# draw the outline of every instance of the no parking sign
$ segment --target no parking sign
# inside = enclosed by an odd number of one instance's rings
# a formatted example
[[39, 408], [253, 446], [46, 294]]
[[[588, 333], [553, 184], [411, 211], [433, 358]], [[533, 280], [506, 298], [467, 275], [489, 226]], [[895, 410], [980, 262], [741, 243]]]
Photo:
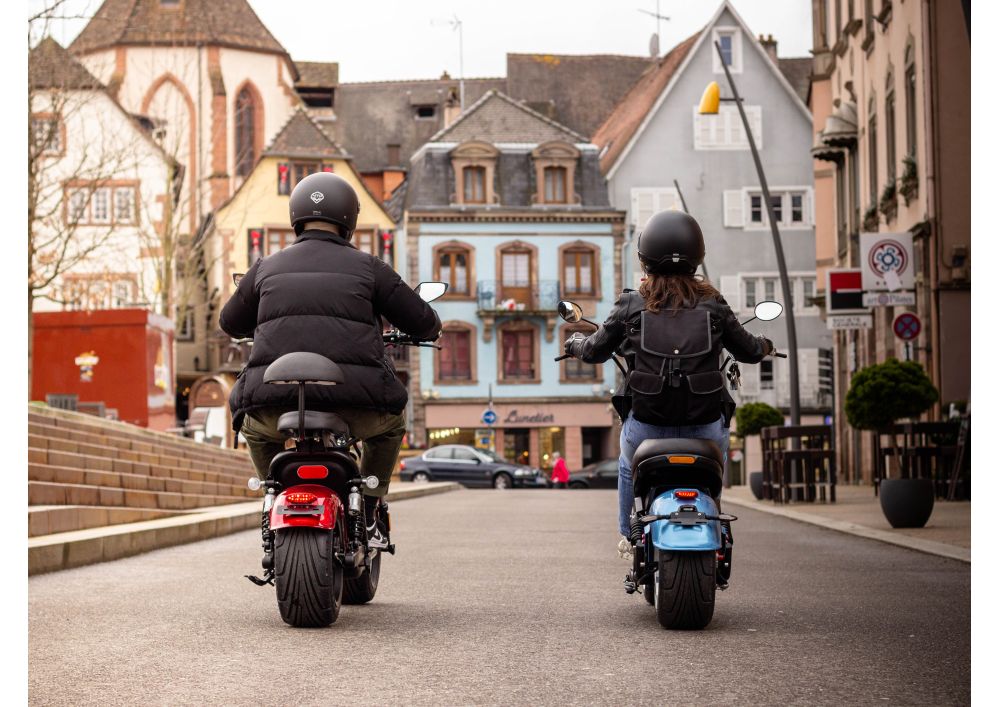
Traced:
[[904, 313], [899, 315], [894, 319], [893, 326], [893, 331], [896, 337], [907, 342], [917, 338], [921, 331], [922, 327], [920, 319], [916, 314], [910, 313]]

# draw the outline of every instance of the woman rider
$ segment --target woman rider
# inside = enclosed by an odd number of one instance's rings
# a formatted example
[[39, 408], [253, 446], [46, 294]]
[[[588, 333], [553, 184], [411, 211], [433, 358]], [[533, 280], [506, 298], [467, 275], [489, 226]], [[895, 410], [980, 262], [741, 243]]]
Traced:
[[729, 419], [732, 407], [719, 366], [723, 346], [740, 362], [756, 363], [774, 351], [771, 340], [752, 335], [743, 328], [722, 296], [706, 279], [694, 276], [705, 255], [704, 237], [696, 220], [681, 211], [664, 211], [653, 215], [640, 234], [637, 247], [638, 257], [646, 275], [638, 291], [624, 289], [604, 324], [590, 338], [578, 333], [565, 342], [565, 351], [587, 363], [603, 363], [620, 347], [630, 369], [624, 393], [631, 396], [631, 410], [623, 424], [620, 440], [619, 479], [619, 555], [630, 559], [629, 522], [634, 503], [631, 460], [640, 443], [646, 439], [693, 438], [713, 440], [726, 458], [729, 441]]

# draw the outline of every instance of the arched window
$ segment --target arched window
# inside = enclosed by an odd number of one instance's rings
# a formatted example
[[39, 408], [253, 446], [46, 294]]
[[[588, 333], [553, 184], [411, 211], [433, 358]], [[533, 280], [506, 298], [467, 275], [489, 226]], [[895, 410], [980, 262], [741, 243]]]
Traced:
[[544, 168], [544, 197], [545, 203], [567, 203], [567, 168], [559, 166], [550, 166]]
[[435, 360], [435, 384], [474, 384], [476, 380], [476, 357], [475, 353], [476, 337], [476, 329], [474, 325], [457, 321], [450, 321], [443, 324], [440, 338], [437, 343], [440, 347]]
[[263, 127], [256, 125], [256, 103], [254, 95], [249, 86], [244, 86], [237, 96], [235, 108], [235, 167], [237, 176], [244, 177], [249, 175], [256, 161], [256, 131]]
[[468, 166], [463, 168], [463, 203], [486, 203], [486, 192], [485, 188], [486, 176], [486, 171], [484, 167], [478, 166]]
[[539, 359], [538, 328], [525, 321], [515, 321], [501, 325], [499, 333], [500, 344], [498, 348], [499, 360], [498, 381], [502, 383], [537, 383], [539, 379]]
[[500, 283], [500, 300], [512, 300], [523, 309], [533, 309], [537, 303], [534, 289], [537, 248], [529, 244], [517, 241], [499, 246], [497, 252], [498, 279]]
[[444, 297], [470, 297], [472, 293], [472, 283], [475, 282], [473, 255], [472, 248], [456, 241], [439, 245], [434, 250], [434, 280], [448, 283], [448, 289]]
[[[587, 364], [575, 358], [569, 358], [562, 361], [561, 382], [602, 382], [602, 367], [595, 365]], [[595, 332], [592, 328], [571, 325], [567, 325], [562, 327], [559, 337], [562, 342], [571, 337], [574, 333], [579, 332], [588, 337]]]
[[562, 270], [562, 293], [567, 296], [574, 296], [580, 298], [599, 297], [599, 250], [593, 246], [579, 241], [565, 246], [560, 249], [560, 258]]
[[878, 180], [877, 157], [877, 129], [876, 102], [873, 90], [872, 97], [869, 103], [868, 128], [868, 133], [867, 137], [868, 145], [869, 175], [869, 188], [870, 204], [876, 205], [878, 200], [877, 184]]
[[896, 177], [895, 124], [895, 101], [894, 78], [891, 68], [887, 77], [886, 86], [885, 109], [886, 155], [888, 181], [894, 181]]

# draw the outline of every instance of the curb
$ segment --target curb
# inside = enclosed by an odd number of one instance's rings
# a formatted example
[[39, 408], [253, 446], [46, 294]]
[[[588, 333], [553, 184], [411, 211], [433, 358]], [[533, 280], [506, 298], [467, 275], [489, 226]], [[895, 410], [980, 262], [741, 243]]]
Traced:
[[729, 496], [724, 498], [724, 504], [738, 506], [856, 536], [899, 546], [912, 550], [942, 557], [966, 563], [971, 563], [971, 549], [895, 533], [849, 522], [824, 518], [807, 513], [775, 506], [761, 505], [757, 503]]
[[[261, 501], [255, 501], [203, 508], [196, 511], [185, 511], [171, 517], [33, 537], [28, 539], [28, 576], [120, 559], [152, 550], [221, 536], [253, 528], [260, 528]], [[453, 491], [463, 487], [453, 482], [430, 482], [415, 488], [407, 488], [388, 492], [386, 501], [404, 500]]]

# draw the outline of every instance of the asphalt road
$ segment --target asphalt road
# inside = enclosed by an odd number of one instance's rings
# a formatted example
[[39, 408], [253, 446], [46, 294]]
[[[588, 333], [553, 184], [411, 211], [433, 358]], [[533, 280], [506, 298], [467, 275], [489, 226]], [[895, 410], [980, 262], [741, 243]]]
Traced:
[[970, 566], [737, 508], [735, 564], [731, 589], [719, 595], [714, 621], [702, 632], [664, 631], [640, 594], [626, 596], [620, 583], [628, 567], [613, 551], [617, 541], [614, 491], [462, 491], [392, 504], [396, 556], [384, 559], [380, 591], [370, 606], [345, 606], [335, 626], [316, 630], [293, 629], [280, 621], [272, 588], [253, 587], [242, 575], [259, 568], [259, 535], [251, 531], [108, 563], [35, 577], [29, 580], [29, 703], [53, 705], [603, 704], [948, 705], [970, 701]]

